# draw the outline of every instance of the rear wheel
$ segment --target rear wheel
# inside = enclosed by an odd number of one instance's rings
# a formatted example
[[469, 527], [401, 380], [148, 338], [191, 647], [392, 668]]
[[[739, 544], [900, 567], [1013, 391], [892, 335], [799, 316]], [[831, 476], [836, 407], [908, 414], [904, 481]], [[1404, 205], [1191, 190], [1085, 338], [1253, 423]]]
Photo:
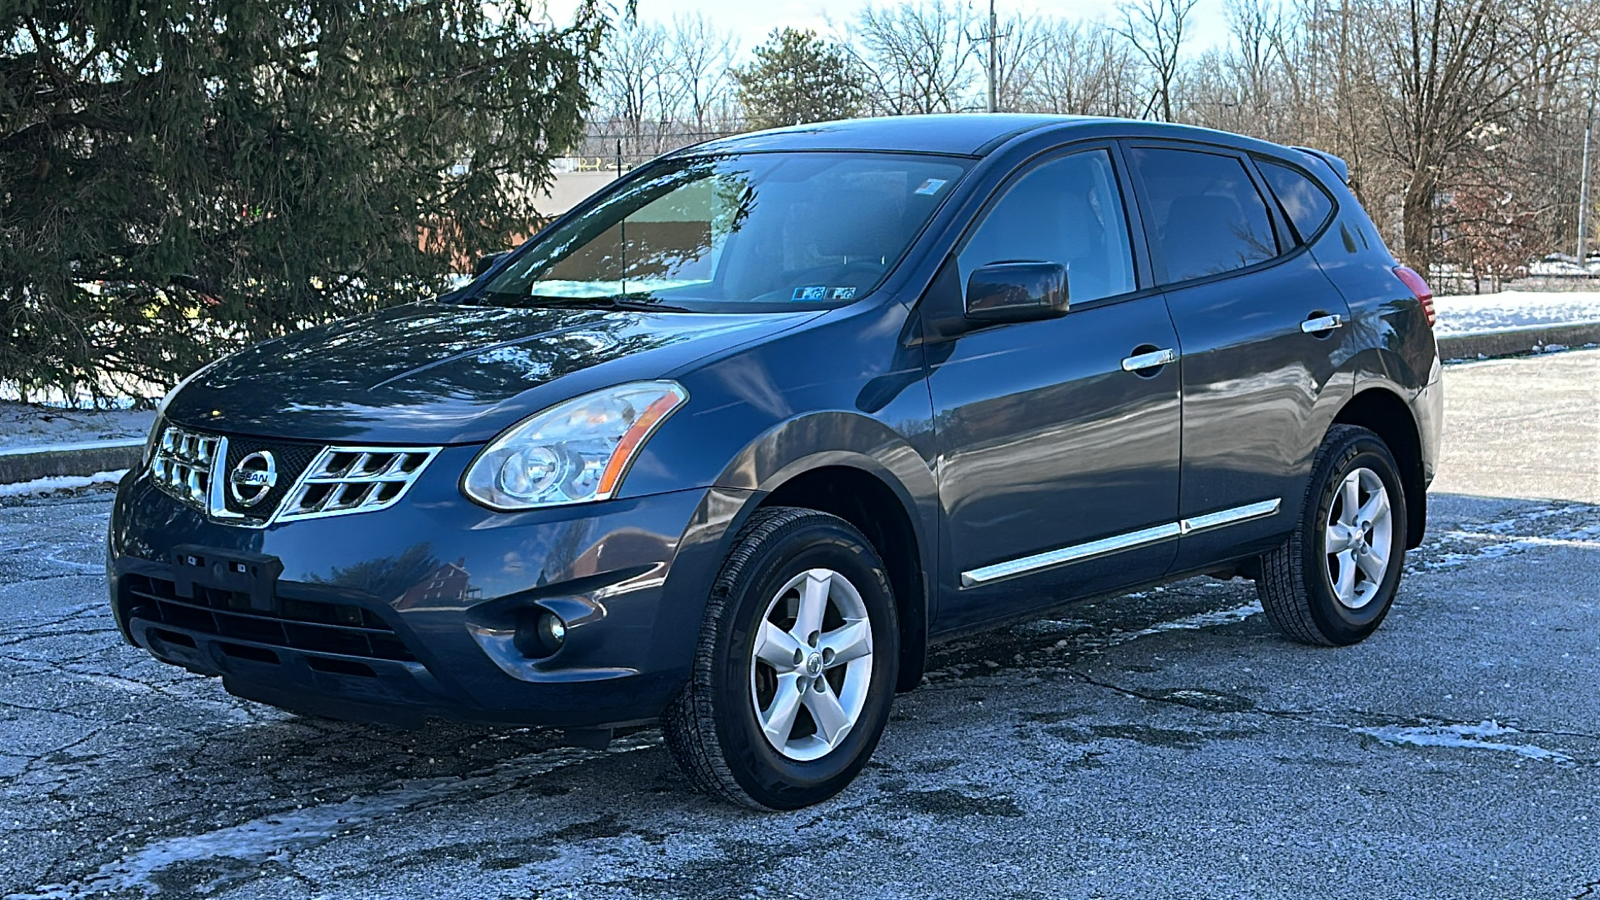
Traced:
[[1307, 644], [1344, 645], [1358, 643], [1376, 630], [1390, 609], [1398, 587], [1405, 555], [1406, 511], [1404, 490], [1391, 452], [1376, 434], [1360, 427], [1340, 425], [1331, 428], [1316, 457], [1300, 523], [1285, 544], [1263, 555], [1257, 589], [1268, 618], [1288, 637]]
[[844, 519], [795, 507], [759, 511], [740, 533], [711, 593], [690, 682], [663, 715], [663, 731], [676, 761], [700, 790], [738, 803], [777, 809], [797, 808], [826, 800], [847, 786], [869, 759], [886, 723], [895, 682], [898, 647], [896, 612], [884, 565], [869, 542]]

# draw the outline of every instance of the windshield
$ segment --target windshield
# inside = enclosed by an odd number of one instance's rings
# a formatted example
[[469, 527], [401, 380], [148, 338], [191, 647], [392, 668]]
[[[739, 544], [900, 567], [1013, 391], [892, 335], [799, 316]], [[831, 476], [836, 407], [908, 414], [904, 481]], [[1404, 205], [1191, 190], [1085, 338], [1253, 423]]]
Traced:
[[507, 305], [646, 303], [669, 306], [687, 302], [708, 310], [721, 304], [836, 305], [851, 301], [874, 287], [897, 261], [971, 163], [958, 158], [871, 153], [796, 152], [684, 158], [659, 163], [585, 213], [548, 232], [520, 252], [474, 302]]

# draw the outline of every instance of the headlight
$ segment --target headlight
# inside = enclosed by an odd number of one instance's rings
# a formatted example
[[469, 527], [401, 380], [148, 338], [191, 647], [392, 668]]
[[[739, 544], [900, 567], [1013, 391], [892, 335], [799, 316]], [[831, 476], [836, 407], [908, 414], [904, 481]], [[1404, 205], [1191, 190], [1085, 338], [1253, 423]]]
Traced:
[[158, 412], [154, 419], [151, 431], [147, 438], [142, 457], [142, 467], [148, 468], [159, 439], [163, 432], [165, 425], [163, 414]]
[[675, 382], [659, 381], [625, 384], [578, 397], [531, 416], [499, 435], [475, 457], [462, 479], [462, 490], [469, 498], [494, 510], [509, 511], [603, 500], [613, 495], [640, 449], [658, 426], [688, 399], [687, 392]]

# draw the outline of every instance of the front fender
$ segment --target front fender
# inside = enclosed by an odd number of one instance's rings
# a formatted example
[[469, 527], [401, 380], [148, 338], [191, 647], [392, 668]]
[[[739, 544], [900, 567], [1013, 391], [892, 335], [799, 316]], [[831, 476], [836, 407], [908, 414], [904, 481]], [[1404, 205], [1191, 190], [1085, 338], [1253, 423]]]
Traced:
[[[731, 492], [751, 492], [747, 508], [741, 511], [733, 532], [772, 492], [800, 475], [828, 467], [850, 468], [868, 474], [886, 486], [898, 500], [912, 527], [919, 564], [924, 577], [937, 571], [938, 490], [932, 469], [913, 445], [882, 422], [857, 413], [830, 411], [815, 413], [781, 423], [758, 437], [738, 453], [716, 479], [716, 488]], [[925, 602], [932, 601], [924, 584]]]

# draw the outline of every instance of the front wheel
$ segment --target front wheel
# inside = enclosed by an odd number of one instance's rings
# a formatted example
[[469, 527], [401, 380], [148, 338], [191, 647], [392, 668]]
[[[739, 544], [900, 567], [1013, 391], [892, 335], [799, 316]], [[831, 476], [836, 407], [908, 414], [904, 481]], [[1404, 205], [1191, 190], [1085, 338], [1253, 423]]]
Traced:
[[817, 803], [842, 791], [866, 764], [886, 724], [896, 681], [898, 629], [894, 600], [884, 566], [870, 542], [846, 521], [818, 511], [782, 507], [757, 512], [741, 531], [709, 597], [691, 680], [662, 716], [663, 731], [674, 758], [699, 789], [724, 799], [757, 807], [789, 810]]
[[1315, 458], [1300, 521], [1286, 543], [1262, 556], [1257, 590], [1268, 618], [1288, 637], [1307, 644], [1346, 645], [1357, 643], [1374, 632], [1388, 613], [1396, 594], [1404, 561], [1407, 511], [1403, 486], [1390, 450], [1372, 430], [1339, 424], [1330, 430]]

